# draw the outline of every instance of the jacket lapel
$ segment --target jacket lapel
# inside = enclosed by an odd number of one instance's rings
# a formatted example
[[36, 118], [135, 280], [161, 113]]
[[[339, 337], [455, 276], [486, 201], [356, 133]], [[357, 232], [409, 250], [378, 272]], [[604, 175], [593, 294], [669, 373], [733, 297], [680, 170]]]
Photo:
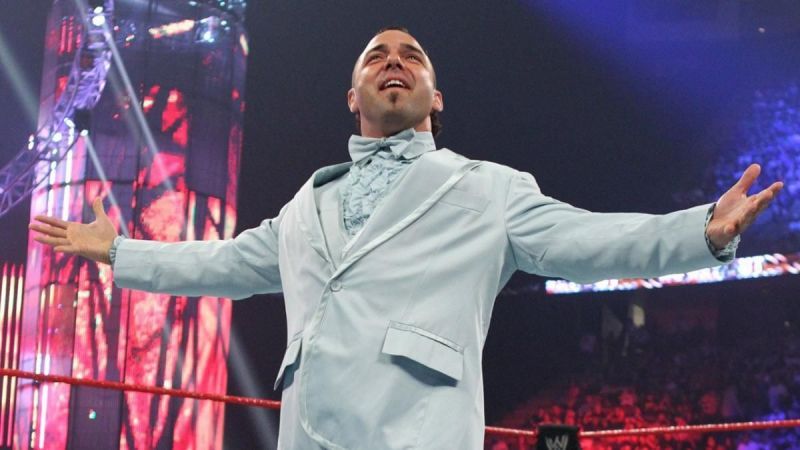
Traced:
[[316, 186], [320, 186], [340, 176], [346, 172], [352, 164], [352, 162], [347, 162], [321, 168], [315, 172], [296, 194], [295, 199], [297, 203], [298, 219], [298, 227], [307, 239], [312, 248], [324, 259], [329, 263], [333, 265], [333, 261], [328, 251], [321, 224], [319, 220], [318, 207], [315, 196], [314, 189]]
[[345, 247], [343, 261], [336, 272], [342, 272], [365, 254], [398, 233], [421, 216], [470, 170], [481, 162], [469, 160], [446, 149], [429, 152], [421, 156], [419, 160], [411, 166], [399, 182], [381, 202], [358, 235]]

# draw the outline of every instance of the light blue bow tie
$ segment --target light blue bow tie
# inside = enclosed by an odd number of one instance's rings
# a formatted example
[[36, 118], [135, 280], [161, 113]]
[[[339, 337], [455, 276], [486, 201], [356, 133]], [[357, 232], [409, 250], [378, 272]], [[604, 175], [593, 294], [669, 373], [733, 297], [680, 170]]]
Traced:
[[417, 132], [412, 127], [401, 132], [389, 137], [379, 138], [370, 138], [357, 135], [352, 135], [349, 140], [348, 145], [351, 158], [356, 163], [382, 150], [389, 150], [398, 159], [413, 159], [428, 151], [435, 150], [436, 146], [431, 132]]

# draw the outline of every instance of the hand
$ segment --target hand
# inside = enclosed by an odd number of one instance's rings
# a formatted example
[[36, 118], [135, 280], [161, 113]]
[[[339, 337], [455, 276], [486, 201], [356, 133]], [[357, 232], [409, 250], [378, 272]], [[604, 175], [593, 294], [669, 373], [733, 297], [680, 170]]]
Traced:
[[48, 245], [53, 246], [55, 251], [82, 256], [98, 262], [110, 264], [109, 251], [114, 240], [117, 236], [116, 230], [103, 208], [102, 199], [98, 197], [94, 201], [92, 205], [96, 218], [94, 222], [87, 224], [68, 222], [52, 217], [40, 215], [35, 217], [36, 221], [29, 224], [29, 228], [41, 234], [33, 236], [35, 241]]
[[748, 197], [747, 193], [760, 174], [761, 169], [758, 164], [752, 164], [746, 169], [737, 183], [721, 196], [716, 205], [712, 219], [709, 223], [706, 232], [713, 245], [718, 249], [722, 249], [737, 235], [745, 231], [762, 211], [767, 207], [783, 187], [783, 182], [775, 182], [766, 189]]

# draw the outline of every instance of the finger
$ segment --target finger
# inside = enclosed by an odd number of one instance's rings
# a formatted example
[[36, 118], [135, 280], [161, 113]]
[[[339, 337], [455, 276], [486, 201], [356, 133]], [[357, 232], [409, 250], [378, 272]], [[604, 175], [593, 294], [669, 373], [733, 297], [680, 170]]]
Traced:
[[764, 195], [759, 199], [757, 207], [757, 213], [759, 213], [768, 207], [776, 197], [777, 193], [769, 190], [764, 192]]
[[38, 235], [33, 237], [34, 240], [43, 244], [54, 246], [69, 246], [70, 242], [66, 239], [60, 238], [56, 238], [42, 235]]
[[777, 195], [781, 191], [783, 187], [783, 182], [775, 182], [770, 186], [759, 193], [755, 196], [759, 208], [764, 207], [770, 203]]
[[783, 187], [783, 182], [776, 182], [771, 185], [757, 194], [755, 194], [751, 197], [757, 198], [758, 200], [763, 199], [771, 199], [781, 191]]
[[107, 215], [104, 209], [103, 204], [102, 198], [98, 197], [93, 201], [92, 206], [93, 210], [97, 219], [103, 218], [107, 218]]
[[766, 189], [770, 191], [775, 195], [783, 189], [784, 185], [784, 183], [780, 181], [776, 182], [775, 182]]
[[35, 216], [35, 220], [39, 221], [52, 226], [65, 229], [69, 223], [60, 219], [54, 217], [41, 215]]
[[749, 207], [743, 217], [740, 218], [738, 227], [737, 227], [740, 233], [747, 229], [769, 205], [774, 197], [770, 192], [766, 192], [767, 196], [763, 196], [758, 201], [753, 203], [753, 205]]
[[774, 198], [775, 194], [771, 190], [767, 189], [760, 192], [752, 197], [754, 203], [756, 208], [760, 207], [766, 203], [768, 203]]
[[740, 178], [734, 186], [737, 189], [746, 194], [755, 181], [758, 177], [760, 173], [761, 169], [760, 165], [756, 164], [751, 164], [743, 173]]
[[45, 226], [35, 223], [29, 224], [29, 228], [37, 232], [45, 234], [52, 237], [66, 238], [66, 229], [49, 226]]

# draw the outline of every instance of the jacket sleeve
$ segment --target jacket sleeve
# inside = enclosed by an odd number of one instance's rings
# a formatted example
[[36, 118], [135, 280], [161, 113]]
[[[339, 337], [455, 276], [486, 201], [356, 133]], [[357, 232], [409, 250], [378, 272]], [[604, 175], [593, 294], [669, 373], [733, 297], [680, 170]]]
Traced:
[[518, 270], [585, 283], [611, 278], [654, 277], [674, 273], [680, 273], [718, 265], [733, 259], [733, 254], [725, 261], [718, 260], [710, 251], [705, 241], [705, 221], [711, 205], [704, 205], [663, 215], [628, 213], [593, 213], [564, 203], [542, 194], [533, 176], [527, 173], [516, 172], [511, 178], [506, 199], [505, 219], [508, 239]]
[[272, 293], [281, 291], [281, 284], [278, 255], [278, 233], [281, 222], [287, 209], [287, 204], [276, 218], [264, 220], [258, 227], [244, 231], [233, 239], [214, 241], [191, 241], [171, 243], [131, 239], [122, 240], [118, 248], [113, 268], [115, 284], [119, 287], [175, 295], [200, 296], [215, 296], [242, 299], [258, 293]]

